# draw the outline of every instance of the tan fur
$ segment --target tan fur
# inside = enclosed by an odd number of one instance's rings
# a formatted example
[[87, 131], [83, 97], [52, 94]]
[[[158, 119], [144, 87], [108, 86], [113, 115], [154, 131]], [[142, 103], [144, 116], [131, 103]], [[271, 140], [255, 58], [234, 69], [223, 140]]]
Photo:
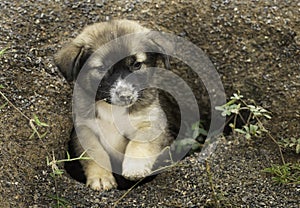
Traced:
[[87, 26], [75, 39], [68, 43], [55, 55], [54, 60], [56, 64], [59, 68], [68, 81], [74, 80], [75, 78], [71, 71], [75, 66], [75, 68], [79, 67], [79, 63], [76, 62], [76, 58], [82, 53], [92, 53], [96, 51], [100, 47], [112, 40], [122, 35], [127, 34], [143, 32], [150, 31], [144, 27], [133, 21], [125, 20], [116, 20], [108, 22], [102, 22]]
[[[170, 144], [173, 139], [168, 130], [168, 119], [161, 105], [158, 94], [156, 90], [151, 89], [145, 93], [147, 98], [128, 107], [113, 105], [109, 104], [102, 100], [97, 101], [91, 112], [95, 112], [96, 117], [93, 117], [93, 113], [87, 112], [87, 118], [76, 117], [75, 122], [77, 136], [71, 139], [75, 140], [77, 153], [80, 154], [86, 149], [86, 155], [92, 158], [92, 160], [80, 160], [82, 165], [87, 179], [87, 185], [96, 190], [107, 190], [117, 186], [116, 182], [112, 174], [115, 164], [111, 164], [111, 160], [121, 164], [122, 174], [126, 179], [135, 180], [145, 177], [151, 173], [154, 164], [157, 158], [163, 149]], [[67, 80], [71, 81], [76, 79], [76, 75], [88, 57], [104, 44], [116, 38], [125, 34], [150, 31], [135, 22], [126, 20], [115, 21], [95, 24], [87, 27], [70, 43], [65, 46], [55, 55], [55, 62]], [[143, 62], [147, 58], [145, 53], [136, 52], [136, 60]], [[102, 57], [97, 57], [91, 61], [91, 65], [101, 65]], [[127, 43], [122, 47], [126, 47], [135, 51], [134, 43]], [[89, 81], [87, 78], [85, 85], [89, 86]], [[86, 99], [82, 99], [80, 102], [84, 103]], [[155, 66], [156, 62], [150, 65]], [[91, 73], [94, 77], [97, 75]]]

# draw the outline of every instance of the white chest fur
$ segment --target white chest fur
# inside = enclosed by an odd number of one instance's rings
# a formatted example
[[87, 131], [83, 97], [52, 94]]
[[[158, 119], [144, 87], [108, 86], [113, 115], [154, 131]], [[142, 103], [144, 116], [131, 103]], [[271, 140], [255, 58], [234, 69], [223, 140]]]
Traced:
[[167, 125], [167, 120], [164, 112], [157, 101], [139, 111], [129, 114], [127, 108], [119, 106], [109, 104], [103, 101], [97, 101], [96, 106], [97, 118], [86, 121], [85, 125], [92, 129], [94, 133], [98, 136], [99, 140], [106, 151], [112, 155], [117, 156], [120, 160], [125, 151], [127, 143], [132, 140], [148, 143], [158, 138], [161, 134], [165, 133]]
[[133, 113], [129, 113], [127, 108], [119, 106], [107, 104], [107, 103], [103, 101], [99, 101], [96, 103], [97, 121], [98, 125], [100, 128], [101, 132], [106, 134], [107, 139], [109, 139], [109, 134], [113, 132], [116, 133], [116, 132], [130, 140], [150, 141], [154, 139], [162, 133], [165, 129], [167, 125], [167, 121], [164, 112], [157, 101], [139, 111]]

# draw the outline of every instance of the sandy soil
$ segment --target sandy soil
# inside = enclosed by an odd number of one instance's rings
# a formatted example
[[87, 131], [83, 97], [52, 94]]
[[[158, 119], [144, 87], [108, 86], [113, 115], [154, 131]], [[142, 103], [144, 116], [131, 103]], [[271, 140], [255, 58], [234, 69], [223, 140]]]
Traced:
[[[52, 169], [46, 165], [46, 157], [64, 158], [67, 143], [72, 125], [71, 106], [72, 87], [59, 74], [53, 62], [53, 56], [63, 43], [76, 36], [85, 25], [114, 18], [125, 18], [137, 20], [149, 28], [170, 32], [191, 41], [205, 51], [219, 72], [228, 96], [239, 89], [244, 96], [252, 99], [272, 112], [273, 118], [268, 127], [276, 138], [299, 137], [300, 104], [300, 4], [296, 1], [227, 1], [223, 0], [183, 1], [149, 1], [145, 0], [123, 1], [104, 0], [88, 1], [16, 1], [1, 0], [0, 5], [1, 10], [0, 27], [0, 50], [6, 48], [6, 53], [0, 59], [0, 84], [4, 87], [1, 91], [24, 115], [8, 104], [0, 110], [0, 194], [0, 207], [57, 207], [57, 200], [53, 199], [56, 194], [67, 201], [68, 207], [111, 207], [127, 191], [94, 192], [65, 174], [55, 181], [50, 175]], [[269, 176], [260, 171], [266, 167], [279, 162], [279, 155], [277, 150], [268, 138], [247, 142], [229, 136], [220, 139], [218, 148], [209, 159], [210, 172], [206, 170], [209, 165], [200, 160], [198, 154], [187, 157], [178, 165], [157, 176], [154, 180], [138, 187], [118, 202], [117, 207], [218, 207], [294, 207], [299, 207], [300, 187], [295, 185], [278, 186], [274, 184]], [[35, 113], [41, 121], [48, 123], [50, 127], [38, 128], [42, 133], [49, 131], [41, 141], [37, 136], [30, 137], [33, 131], [26, 116], [31, 119]], [[287, 152], [287, 160], [299, 161], [300, 157]], [[1, 96], [0, 105], [7, 102]], [[217, 194], [213, 195], [211, 181]], [[195, 77], [189, 77], [192, 83]]]

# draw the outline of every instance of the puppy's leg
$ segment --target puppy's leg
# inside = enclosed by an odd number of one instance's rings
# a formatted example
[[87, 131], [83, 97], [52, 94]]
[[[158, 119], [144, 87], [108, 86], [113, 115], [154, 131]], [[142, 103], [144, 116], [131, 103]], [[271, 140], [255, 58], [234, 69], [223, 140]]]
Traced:
[[165, 146], [166, 146], [165, 141], [168, 140], [164, 136], [160, 136], [160, 138], [159, 138], [154, 141], [149, 142], [137, 141], [130, 141], [128, 145], [127, 146], [124, 159], [122, 166], [123, 170], [122, 171], [122, 175], [126, 178], [130, 180], [137, 180], [143, 178], [147, 176], [151, 173], [152, 168], [157, 158]]
[[110, 171], [107, 170], [101, 167], [93, 160], [87, 161], [89, 160], [82, 162], [81, 162], [84, 168], [85, 176], [86, 174], [87, 180], [86, 185], [91, 187], [92, 189], [97, 190], [108, 190], [116, 187], [117, 185], [115, 179]]
[[84, 142], [83, 146], [87, 151], [86, 155], [92, 158], [89, 160], [80, 160], [84, 170], [87, 180], [86, 185], [90, 187], [95, 190], [108, 190], [118, 186], [112, 173], [111, 165], [109, 156], [102, 146], [97, 137], [93, 132], [93, 131], [86, 127], [80, 127], [78, 136], [81, 135], [82, 142]]

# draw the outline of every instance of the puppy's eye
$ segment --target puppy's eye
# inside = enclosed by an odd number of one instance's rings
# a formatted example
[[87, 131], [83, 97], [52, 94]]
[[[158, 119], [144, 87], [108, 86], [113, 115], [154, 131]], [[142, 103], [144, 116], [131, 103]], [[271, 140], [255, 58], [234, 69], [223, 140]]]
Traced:
[[143, 63], [141, 62], [135, 62], [132, 66], [134, 70], [139, 70], [141, 67]]

